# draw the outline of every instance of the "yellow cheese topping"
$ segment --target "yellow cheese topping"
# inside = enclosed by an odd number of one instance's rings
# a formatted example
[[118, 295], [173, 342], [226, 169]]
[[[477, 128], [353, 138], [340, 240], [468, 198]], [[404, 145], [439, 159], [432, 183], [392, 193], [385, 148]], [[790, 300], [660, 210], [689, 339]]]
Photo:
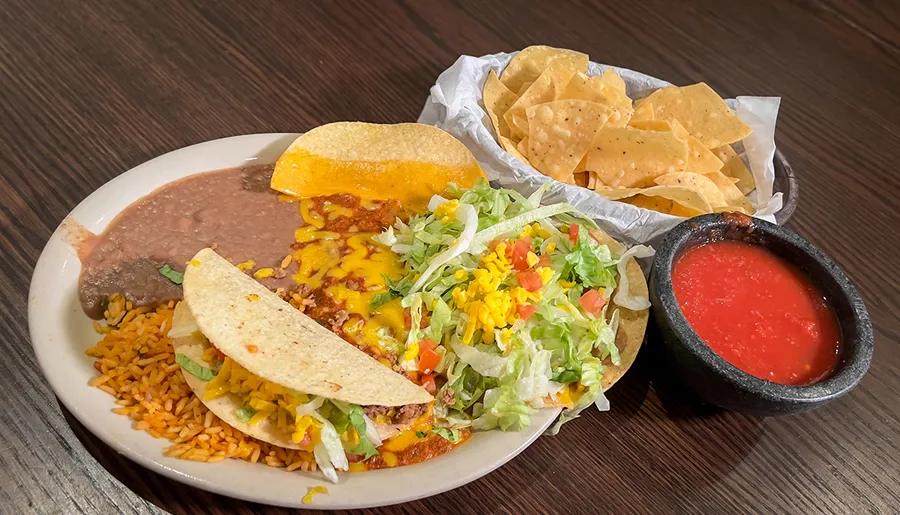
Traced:
[[[494, 342], [494, 328], [504, 328], [513, 324], [517, 317], [516, 309], [518, 305], [541, 301], [541, 292], [530, 292], [518, 286], [501, 290], [501, 285], [513, 271], [512, 266], [506, 255], [507, 243], [499, 243], [494, 250], [482, 257], [479, 267], [472, 271], [473, 280], [469, 282], [467, 287], [457, 286], [451, 293], [453, 302], [458, 309], [467, 314], [468, 320], [462, 340], [462, 344], [470, 344], [477, 330], [482, 329], [485, 342]], [[541, 267], [535, 270], [540, 276], [545, 285], [552, 277], [552, 269]], [[530, 252], [528, 260], [537, 263], [537, 256]]]
[[[300, 443], [309, 432], [311, 437], [309, 447], [310, 451], [313, 445], [319, 441], [320, 423], [309, 415], [296, 415], [297, 408], [310, 401], [306, 394], [291, 391], [283, 386], [264, 380], [248, 371], [229, 357], [225, 357], [217, 375], [207, 383], [203, 396], [204, 400], [212, 400], [227, 394], [239, 396], [241, 406], [252, 408], [256, 412], [247, 423], [253, 427], [268, 419], [274, 423], [277, 429], [289, 433], [294, 443]], [[210, 347], [204, 351], [203, 359], [211, 360], [215, 354], [215, 349]]]
[[302, 499], [302, 504], [311, 504], [313, 500], [313, 496], [317, 494], [327, 494], [328, 492], [327, 488], [323, 486], [313, 486], [309, 491]]

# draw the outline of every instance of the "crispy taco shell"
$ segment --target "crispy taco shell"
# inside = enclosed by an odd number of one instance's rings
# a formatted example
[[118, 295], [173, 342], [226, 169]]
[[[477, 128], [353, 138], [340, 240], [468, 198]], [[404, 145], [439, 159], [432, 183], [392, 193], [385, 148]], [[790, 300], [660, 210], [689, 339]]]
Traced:
[[300, 136], [278, 160], [271, 182], [272, 189], [300, 198], [346, 193], [350, 193], [365, 199], [398, 200], [407, 210], [422, 211], [432, 196], [444, 192], [448, 183], [454, 183], [461, 187], [471, 187], [484, 174], [474, 157], [464, 144], [449, 134], [435, 127], [416, 123], [376, 124], [357, 122], [337, 122], [318, 127]]

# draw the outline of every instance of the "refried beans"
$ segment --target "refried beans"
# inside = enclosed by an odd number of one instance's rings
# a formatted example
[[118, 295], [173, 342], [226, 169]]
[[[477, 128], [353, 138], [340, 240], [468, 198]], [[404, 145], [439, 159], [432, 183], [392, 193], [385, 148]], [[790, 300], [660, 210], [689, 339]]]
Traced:
[[[290, 252], [296, 230], [304, 224], [296, 203], [282, 202], [269, 186], [274, 165], [256, 165], [209, 172], [190, 176], [164, 186], [133, 203], [116, 217], [102, 234], [90, 236], [78, 248], [82, 264], [79, 288], [80, 300], [85, 313], [96, 320], [102, 318], [104, 300], [113, 293], [121, 293], [138, 307], [182, 297], [181, 287], [159, 273], [159, 269], [166, 264], [181, 273], [196, 251], [212, 246], [221, 255], [236, 264], [250, 260], [255, 262], [254, 270], [265, 267], [277, 268]], [[259, 280], [269, 288], [289, 287], [293, 284], [289, 269], [286, 274]]]

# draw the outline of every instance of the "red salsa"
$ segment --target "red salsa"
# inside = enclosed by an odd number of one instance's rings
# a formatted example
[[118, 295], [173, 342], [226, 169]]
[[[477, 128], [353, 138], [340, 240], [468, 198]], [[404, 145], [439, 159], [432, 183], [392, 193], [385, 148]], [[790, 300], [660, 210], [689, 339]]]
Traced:
[[729, 241], [719, 241], [689, 249], [676, 260], [672, 273], [673, 289], [680, 308], [693, 329], [714, 351], [736, 367], [757, 377], [781, 384], [802, 385], [814, 383], [828, 376], [838, 363], [840, 340], [837, 321], [822, 294], [800, 270], [759, 246]]

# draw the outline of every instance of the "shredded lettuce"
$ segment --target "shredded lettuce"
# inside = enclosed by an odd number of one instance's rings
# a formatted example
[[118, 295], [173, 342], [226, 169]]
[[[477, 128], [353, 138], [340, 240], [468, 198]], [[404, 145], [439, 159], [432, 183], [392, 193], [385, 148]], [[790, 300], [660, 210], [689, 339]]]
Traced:
[[451, 442], [456, 442], [460, 440], [461, 434], [459, 429], [451, 428], [436, 427], [431, 430], [432, 433], [437, 435]]
[[176, 354], [175, 359], [176, 363], [181, 366], [182, 369], [195, 377], [204, 381], [210, 381], [217, 375], [216, 372], [199, 364], [184, 354]]
[[314, 456], [319, 467], [327, 478], [333, 482], [338, 483], [337, 470], [347, 471], [349, 467], [349, 463], [338, 432], [330, 421], [317, 412], [311, 413], [322, 425], [320, 432], [320, 443], [316, 444], [314, 448]]
[[257, 412], [256, 410], [248, 406], [243, 406], [236, 411], [236, 415], [238, 419], [245, 423], [249, 421]]
[[[359, 443], [349, 451], [352, 453], [365, 455], [366, 459], [379, 454], [375, 444], [369, 439], [369, 425], [366, 420], [366, 417], [361, 407], [354, 405], [349, 409], [349, 421], [356, 431], [359, 438]], [[381, 444], [380, 438], [377, 445]], [[376, 432], [374, 437], [378, 438]]]
[[160, 274], [168, 279], [173, 283], [180, 286], [183, 282], [184, 277], [184, 273], [173, 269], [167, 264], [164, 264], [159, 270]]
[[637, 245], [627, 250], [619, 259], [616, 265], [619, 277], [619, 289], [614, 298], [616, 304], [627, 309], [637, 311], [649, 308], [650, 304], [649, 299], [643, 296], [635, 296], [630, 293], [630, 287], [627, 274], [627, 262], [631, 257], [638, 258], [644, 258], [652, 256], [656, 253], [652, 248], [641, 245]]
[[388, 303], [392, 300], [397, 297], [396, 293], [390, 290], [384, 292], [380, 292], [373, 295], [369, 307], [370, 311], [374, 311]]
[[451, 347], [458, 357], [461, 362], [470, 366], [477, 372], [483, 376], [488, 377], [497, 377], [506, 365], [507, 359], [497, 354], [493, 354], [476, 349], [474, 346], [464, 345], [453, 340]]
[[537, 221], [564, 213], [574, 211], [574, 207], [565, 203], [561, 203], [537, 208], [502, 222], [493, 225], [480, 231], [476, 234], [472, 243], [472, 247], [482, 249], [491, 241], [505, 235], [518, 232], [523, 226], [531, 223]]
[[465, 227], [462, 232], [456, 240], [456, 245], [452, 244], [444, 251], [440, 254], [434, 257], [426, 269], [419, 278], [412, 286], [411, 293], [415, 293], [424, 285], [425, 285], [434, 273], [439, 268], [467, 250], [471, 244], [476, 232], [478, 225], [478, 216], [476, 211], [471, 205], [465, 204], [460, 204], [456, 211], [456, 218], [464, 223]]

